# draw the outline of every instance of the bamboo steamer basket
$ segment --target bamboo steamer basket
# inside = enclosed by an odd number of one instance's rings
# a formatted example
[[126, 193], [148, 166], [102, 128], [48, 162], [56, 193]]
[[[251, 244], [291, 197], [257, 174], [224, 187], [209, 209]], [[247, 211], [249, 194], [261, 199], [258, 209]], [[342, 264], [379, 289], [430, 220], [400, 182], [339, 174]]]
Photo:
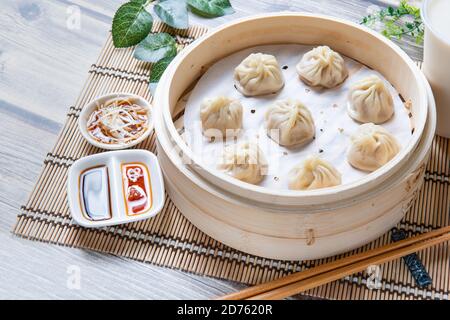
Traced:
[[[243, 19], [227, 24], [211, 32], [194, 42], [174, 59], [171, 66], [165, 73], [155, 95], [155, 100], [167, 130], [170, 137], [181, 150], [188, 166], [210, 182], [223, 189], [247, 199], [272, 204], [300, 206], [321, 203], [332, 203], [368, 192], [391, 176], [406, 164], [421, 138], [427, 117], [427, 92], [422, 83], [420, 70], [400, 48], [383, 36], [364, 27], [344, 20], [318, 15], [298, 13], [281, 13], [277, 14], [261, 15]], [[232, 53], [252, 46], [272, 44], [285, 44], [294, 43], [313, 45], [328, 45], [337, 51], [362, 63], [382, 73], [404, 98], [411, 101], [411, 113], [415, 129], [410, 144], [401, 150], [397, 156], [380, 169], [353, 183], [345, 184], [337, 187], [306, 191], [282, 190], [272, 190], [240, 181], [216, 170], [203, 166], [201, 161], [183, 140], [174, 125], [173, 118], [177, 102], [186, 90], [191, 87], [211, 64]]]
[[[184, 59], [181, 55], [169, 68], [164, 75], [155, 97], [155, 127], [157, 134], [158, 155], [166, 180], [166, 187], [171, 198], [184, 215], [195, 225], [210, 236], [236, 249], [263, 257], [288, 260], [314, 259], [336, 254], [363, 245], [384, 233], [401, 219], [413, 201], [422, 183], [426, 161], [431, 147], [436, 122], [433, 97], [422, 74], [408, 61], [402, 66], [413, 72], [404, 78], [416, 85], [399, 85], [394, 82], [396, 75], [386, 76], [403, 96], [411, 100], [415, 130], [409, 152], [390, 166], [385, 175], [375, 175], [357, 188], [332, 188], [311, 192], [296, 192], [284, 197], [266, 190], [254, 190], [252, 185], [232, 181], [221, 181], [222, 177], [214, 172], [210, 173], [197, 162], [179, 135], [172, 119], [180, 113], [177, 102], [202, 73], [204, 68], [185, 76], [188, 80], [172, 81]], [[310, 26], [315, 19], [331, 21], [362, 30], [357, 26], [331, 18], [299, 14], [277, 14], [247, 19], [228, 25], [233, 26], [261, 19], [278, 19], [288, 17], [294, 21], [303, 21], [294, 27], [290, 21], [284, 26], [288, 31], [297, 30], [301, 25]], [[252, 42], [246, 46], [262, 44], [294, 42], [301, 43], [328, 44], [336, 48], [333, 44], [325, 40], [312, 38], [307, 42], [295, 41], [290, 38], [276, 38], [276, 32], [270, 42]], [[211, 59], [206, 62], [211, 63], [230, 53], [244, 48], [240, 47]], [[211, 34], [194, 44], [198, 48]], [[353, 58], [347, 51], [337, 48], [341, 52]], [[426, 102], [422, 103], [422, 91], [424, 91]], [[392, 45], [376, 35], [379, 41]], [[228, 30], [226, 25], [218, 30]], [[223, 38], [219, 38], [216, 43], [222, 43]], [[363, 59], [357, 59], [367, 65]], [[422, 115], [426, 117], [422, 124]]]
[[434, 135], [436, 119], [433, 96], [430, 89], [430, 106], [427, 125], [419, 145], [410, 159], [409, 166], [394, 175], [387, 181], [371, 192], [360, 197], [338, 202], [331, 206], [320, 205], [295, 208], [289, 206], [281, 209], [250, 201], [221, 189], [207, 181], [183, 164], [175, 146], [171, 153], [166, 153], [163, 146], [170, 141], [158, 138], [158, 155], [166, 180], [166, 189], [174, 203], [190, 221], [205, 233], [229, 246], [248, 253], [268, 258], [287, 260], [301, 260], [316, 259], [341, 253], [358, 247], [375, 239], [397, 224], [412, 205], [422, 184], [426, 164]]

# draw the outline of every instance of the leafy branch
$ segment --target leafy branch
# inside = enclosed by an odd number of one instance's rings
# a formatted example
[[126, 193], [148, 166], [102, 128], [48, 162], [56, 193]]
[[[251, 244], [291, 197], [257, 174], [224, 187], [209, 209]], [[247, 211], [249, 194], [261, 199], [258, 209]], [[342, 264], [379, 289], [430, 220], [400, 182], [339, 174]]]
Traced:
[[131, 0], [119, 7], [114, 16], [112, 26], [112, 37], [115, 48], [123, 48], [135, 46], [134, 57], [137, 59], [153, 63], [150, 79], [150, 90], [153, 92], [164, 71], [177, 54], [177, 45], [172, 36], [167, 33], [150, 34], [153, 23], [152, 8], [154, 14], [166, 24], [174, 28], [181, 29], [185, 29], [189, 27], [188, 16], [188, 11], [203, 17], [212, 18], [235, 13], [229, 0]]
[[403, 35], [408, 35], [414, 38], [418, 44], [423, 42], [424, 32], [424, 26], [420, 14], [420, 9], [409, 4], [407, 0], [401, 0], [399, 7], [395, 8], [390, 6], [384, 9], [380, 9], [362, 18], [361, 24], [365, 25], [380, 32], [385, 36], [391, 39], [401, 39]]

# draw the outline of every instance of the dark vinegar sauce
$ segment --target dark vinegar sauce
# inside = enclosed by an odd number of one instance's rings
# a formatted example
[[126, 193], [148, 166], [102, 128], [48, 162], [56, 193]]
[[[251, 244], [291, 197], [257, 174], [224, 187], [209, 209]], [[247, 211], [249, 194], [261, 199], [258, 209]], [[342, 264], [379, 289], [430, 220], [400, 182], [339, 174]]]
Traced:
[[87, 169], [80, 174], [80, 197], [82, 204], [83, 213], [87, 219], [94, 221], [109, 220], [112, 216], [111, 212], [110, 193], [108, 170], [109, 169], [105, 166], [96, 167]]

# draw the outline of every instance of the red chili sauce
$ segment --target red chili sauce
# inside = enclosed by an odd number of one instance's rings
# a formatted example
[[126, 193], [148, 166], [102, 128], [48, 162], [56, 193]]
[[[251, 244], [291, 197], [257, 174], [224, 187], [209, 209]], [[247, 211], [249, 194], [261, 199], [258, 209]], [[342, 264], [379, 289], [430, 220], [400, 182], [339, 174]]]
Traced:
[[139, 163], [128, 163], [126, 164], [122, 164], [122, 175], [123, 187], [126, 211], [127, 215], [139, 215], [149, 210], [152, 205], [152, 195], [149, 172], [147, 167], [143, 164]]

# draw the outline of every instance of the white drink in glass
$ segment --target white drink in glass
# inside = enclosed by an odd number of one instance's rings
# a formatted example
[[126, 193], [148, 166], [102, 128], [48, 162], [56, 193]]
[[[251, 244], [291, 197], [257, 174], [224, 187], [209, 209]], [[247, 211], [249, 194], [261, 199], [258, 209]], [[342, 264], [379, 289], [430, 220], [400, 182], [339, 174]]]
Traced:
[[437, 134], [445, 137], [450, 138], [450, 0], [424, 0], [421, 12], [425, 27], [424, 52], [424, 57], [423, 70], [432, 88], [436, 102], [437, 114]]

